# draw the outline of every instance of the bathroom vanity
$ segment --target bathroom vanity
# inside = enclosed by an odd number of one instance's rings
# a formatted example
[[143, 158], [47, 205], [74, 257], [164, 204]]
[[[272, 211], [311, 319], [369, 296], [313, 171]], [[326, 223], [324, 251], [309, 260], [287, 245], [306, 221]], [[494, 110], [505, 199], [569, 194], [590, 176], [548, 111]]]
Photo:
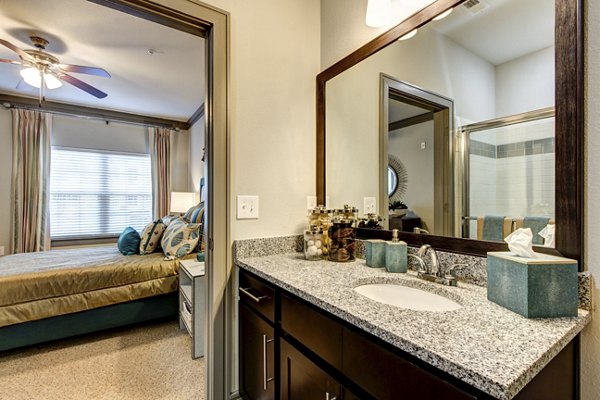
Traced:
[[[457, 287], [446, 287], [417, 279], [414, 274], [390, 274], [381, 269], [368, 268], [363, 260], [341, 264], [324, 261], [306, 262], [298, 252], [257, 257], [243, 257], [236, 260], [239, 272], [240, 370], [240, 392], [250, 399], [455, 399], [575, 399], [577, 390], [575, 369], [576, 337], [590, 319], [589, 312], [580, 310], [576, 318], [544, 319], [527, 319], [488, 301], [485, 288], [462, 283]], [[439, 312], [409, 310], [374, 301], [356, 292], [353, 288], [370, 283], [390, 283], [436, 293], [461, 305], [459, 310]]]

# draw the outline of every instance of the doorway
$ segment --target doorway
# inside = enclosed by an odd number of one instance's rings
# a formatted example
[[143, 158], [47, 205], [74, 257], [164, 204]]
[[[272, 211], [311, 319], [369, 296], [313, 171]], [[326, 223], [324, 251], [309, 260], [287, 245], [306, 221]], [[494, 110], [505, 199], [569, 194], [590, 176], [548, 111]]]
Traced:
[[228, 213], [229, 206], [228, 109], [228, 48], [229, 14], [216, 8], [186, 0], [87, 0], [95, 3], [204, 38], [206, 42], [206, 95], [204, 103], [205, 155], [206, 210], [205, 221], [206, 249], [206, 276], [207, 288], [205, 296], [206, 311], [205, 336], [205, 399], [224, 399], [229, 397], [230, 385], [227, 370], [227, 315], [228, 283], [232, 263], [230, 225]]
[[[380, 208], [385, 229], [398, 229], [402, 231], [450, 236], [454, 234], [454, 205], [453, 142], [453, 100], [383, 74], [381, 74], [380, 141]], [[389, 211], [391, 204], [394, 209]]]

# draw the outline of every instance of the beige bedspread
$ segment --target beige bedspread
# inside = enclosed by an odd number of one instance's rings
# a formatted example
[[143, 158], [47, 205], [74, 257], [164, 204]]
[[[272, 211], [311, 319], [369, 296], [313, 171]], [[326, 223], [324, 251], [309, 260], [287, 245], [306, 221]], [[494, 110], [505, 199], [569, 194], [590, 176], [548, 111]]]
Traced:
[[5, 256], [0, 258], [0, 327], [22, 322], [66, 314], [171, 292], [177, 290], [177, 270], [178, 262], [174, 260], [166, 261], [162, 253], [144, 255], [124, 256], [118, 252], [115, 245], [96, 247], [61, 250]]

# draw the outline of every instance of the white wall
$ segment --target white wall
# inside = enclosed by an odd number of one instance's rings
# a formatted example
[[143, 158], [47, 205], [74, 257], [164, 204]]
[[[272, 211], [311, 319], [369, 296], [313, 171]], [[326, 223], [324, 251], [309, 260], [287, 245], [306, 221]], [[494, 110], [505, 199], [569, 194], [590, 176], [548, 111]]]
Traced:
[[[433, 147], [434, 132], [433, 121], [428, 121], [423, 123], [390, 132], [388, 143], [388, 153], [394, 155], [400, 159], [407, 170], [408, 182], [406, 194], [403, 198], [403, 202], [420, 216], [425, 228], [432, 232], [434, 228], [434, 194]], [[426, 142], [426, 149], [421, 149], [421, 142]]]
[[[231, 42], [230, 53], [231, 73], [230, 90], [231, 140], [232, 230], [233, 239], [238, 239], [284, 235], [300, 233], [306, 224], [306, 196], [315, 194], [316, 187], [315, 178], [316, 149], [315, 142], [315, 79], [320, 67], [320, 0], [257, 0], [251, 1], [209, 0], [204, 2], [218, 7], [231, 13]], [[256, 220], [235, 220], [235, 195], [260, 195], [260, 218]]]
[[581, 358], [581, 394], [582, 400], [596, 400], [600, 391], [600, 336], [600, 314], [597, 304], [600, 298], [600, 292], [598, 285], [600, 278], [600, 247], [598, 243], [600, 239], [600, 206], [600, 156], [600, 81], [600, 2], [586, 1], [584, 13], [586, 20], [586, 47], [584, 53], [586, 57], [586, 138], [587, 149], [586, 158], [585, 231], [585, 246], [586, 250], [585, 263], [588, 269], [595, 277], [595, 282], [593, 293], [595, 305], [592, 322], [583, 332]]
[[6, 110], [0, 108], [0, 221], [4, 221], [0, 225], [0, 246], [4, 247], [5, 254], [7, 254], [10, 248], [10, 223], [11, 219], [10, 212], [11, 186], [12, 158], [12, 124], [10, 111]]
[[552, 46], [496, 66], [496, 116], [499, 117], [512, 115], [548, 107], [554, 106], [555, 93], [554, 88], [555, 77], [554, 58], [554, 46]]

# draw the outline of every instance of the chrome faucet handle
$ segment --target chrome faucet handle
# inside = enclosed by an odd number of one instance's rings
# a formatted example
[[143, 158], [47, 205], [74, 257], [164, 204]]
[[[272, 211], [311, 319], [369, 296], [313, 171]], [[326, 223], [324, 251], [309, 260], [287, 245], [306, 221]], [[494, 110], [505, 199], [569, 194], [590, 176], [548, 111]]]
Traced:
[[431, 245], [427, 244], [423, 244], [419, 249], [417, 253], [417, 255], [421, 258], [426, 257], [424, 256], [428, 253], [427, 252], [431, 247]]
[[418, 271], [418, 272], [425, 273], [427, 272], [426, 266], [424, 261], [420, 256], [412, 254], [408, 254], [408, 257], [412, 257], [416, 259], [419, 263], [420, 268]]
[[456, 263], [452, 265], [444, 275], [443, 277], [454, 277], [453, 272], [456, 267], [460, 267], [462, 266], [466, 267], [469, 265], [465, 263]]

